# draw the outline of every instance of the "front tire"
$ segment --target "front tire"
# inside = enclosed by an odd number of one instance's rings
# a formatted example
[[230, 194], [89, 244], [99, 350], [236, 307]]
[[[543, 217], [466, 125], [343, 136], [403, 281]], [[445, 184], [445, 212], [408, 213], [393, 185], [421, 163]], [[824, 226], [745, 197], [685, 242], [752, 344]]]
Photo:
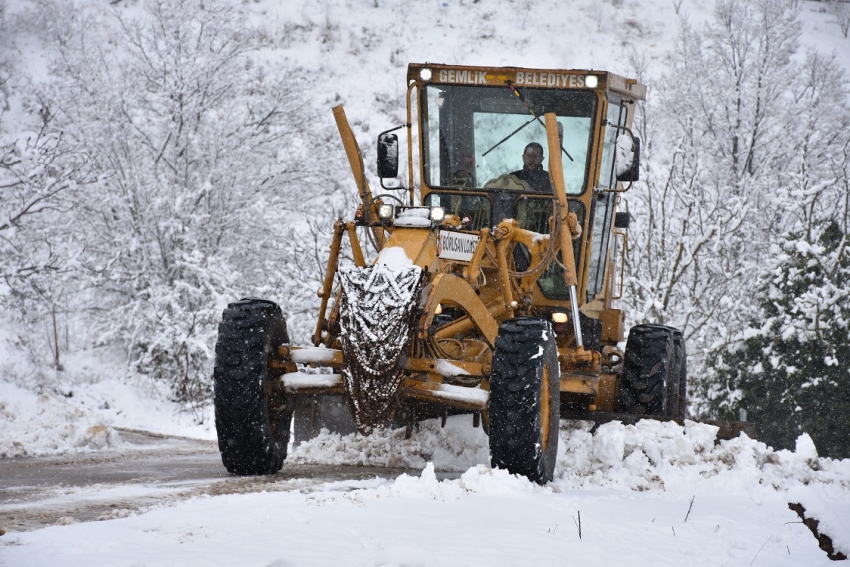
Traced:
[[280, 346], [289, 342], [285, 322], [279, 306], [269, 301], [249, 298], [231, 304], [224, 310], [219, 330], [214, 371], [214, 406], [219, 448], [223, 464], [230, 473], [242, 475], [258, 475], [273, 474], [282, 468], [289, 439], [294, 396], [284, 396], [279, 371], [270, 370], [269, 361], [272, 354]]
[[510, 473], [523, 475], [541, 485], [553, 479], [558, 443], [560, 407], [560, 372], [557, 347], [551, 325], [548, 321], [520, 316], [500, 324], [493, 358], [488, 407], [489, 423], [489, 443], [492, 466], [508, 470]]

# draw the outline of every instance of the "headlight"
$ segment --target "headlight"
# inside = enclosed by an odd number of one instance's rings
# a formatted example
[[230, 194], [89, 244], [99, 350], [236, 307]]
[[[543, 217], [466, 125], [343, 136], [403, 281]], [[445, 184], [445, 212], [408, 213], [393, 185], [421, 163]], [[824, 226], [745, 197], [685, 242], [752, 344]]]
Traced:
[[378, 217], [382, 220], [388, 220], [393, 218], [394, 208], [392, 204], [381, 204], [378, 208]]
[[427, 68], [421, 68], [420, 71], [419, 76], [421, 80], [426, 81], [430, 81], [432, 77], [432, 73], [431, 69]]
[[568, 321], [568, 317], [566, 313], [560, 312], [553, 312], [552, 315], [552, 319], [554, 323], [565, 323]]
[[585, 83], [586, 87], [591, 88], [596, 88], [598, 85], [598, 77], [594, 75], [587, 75], [585, 78]]
[[429, 217], [431, 221], [436, 222], [442, 222], [445, 216], [445, 211], [443, 207], [431, 207]]

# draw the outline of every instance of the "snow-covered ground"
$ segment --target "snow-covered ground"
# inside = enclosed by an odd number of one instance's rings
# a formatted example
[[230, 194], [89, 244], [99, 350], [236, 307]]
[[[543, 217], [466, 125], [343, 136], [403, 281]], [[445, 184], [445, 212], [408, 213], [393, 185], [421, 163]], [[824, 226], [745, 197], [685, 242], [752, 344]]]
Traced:
[[120, 447], [121, 439], [116, 428], [137, 429], [167, 435], [211, 439], [215, 437], [210, 408], [205, 409], [207, 416], [206, 422], [199, 425], [194, 422], [193, 414], [155, 394], [148, 388], [112, 378], [108, 378], [91, 384], [82, 384], [75, 388], [37, 393], [0, 380], [0, 458], [51, 455]]
[[[101, 522], [64, 525], [25, 533], [9, 533], [0, 540], [0, 565], [224, 565], [291, 566], [350, 565], [376, 566], [525, 565], [826, 565], [831, 563], [788, 503], [802, 503], [808, 515], [820, 519], [820, 531], [831, 536], [837, 551], [850, 551], [850, 461], [819, 460], [809, 436], [801, 436], [795, 452], [774, 450], [745, 437], [715, 444], [713, 427], [689, 422], [685, 427], [643, 420], [633, 427], [611, 422], [591, 434], [587, 425], [563, 422], [556, 480], [544, 488], [486, 465], [486, 438], [463, 417], [454, 417], [443, 431], [431, 421], [405, 443], [402, 431], [379, 433], [367, 439], [325, 434], [298, 449], [292, 457], [295, 462], [420, 464], [423, 457], [433, 458], [418, 477], [405, 475], [389, 480], [331, 482], [309, 490], [298, 490], [292, 481], [280, 481], [266, 493], [195, 498], [179, 504], [162, 505], [144, 514]], [[459, 477], [438, 481], [435, 469], [466, 469]]]
[[[438, 421], [427, 421], [406, 441], [403, 430], [381, 430], [368, 437], [325, 433], [291, 451], [288, 463], [419, 468], [422, 476], [327, 483], [318, 487], [283, 479], [258, 494], [195, 497], [179, 503], [159, 504], [145, 512], [99, 522], [77, 523], [69, 516], [56, 526], [31, 532], [9, 532], [0, 538], [0, 565], [242, 565], [273, 566], [330, 565], [403, 566], [499, 565], [702, 565], [824, 565], [830, 561], [788, 503], [801, 503], [838, 550], [850, 555], [850, 462], [819, 458], [809, 436], [801, 436], [795, 452], [774, 450], [746, 437], [716, 443], [714, 426], [643, 421], [631, 427], [612, 422], [591, 432], [589, 423], [563, 422], [555, 481], [544, 488], [490, 467], [484, 431], [472, 427], [471, 416], [454, 416], [441, 428]], [[210, 423], [200, 426], [144, 383], [133, 384], [112, 375], [103, 363], [94, 371], [95, 355], [70, 363], [66, 373], [78, 379], [41, 394], [0, 381], [0, 446], [6, 457], [122, 449], [118, 428], [144, 429], [174, 435], [210, 438]], [[121, 502], [152, 488], [130, 484], [97, 491], [97, 496]], [[17, 373], [27, 368], [19, 359]]]
[[[832, 540], [836, 549], [850, 556], [850, 462], [819, 458], [810, 437], [802, 435], [795, 452], [774, 450], [746, 437], [716, 443], [714, 426], [643, 421], [634, 426], [611, 422], [591, 432], [589, 423], [563, 422], [555, 481], [544, 488], [490, 467], [484, 431], [472, 427], [471, 416], [454, 416], [441, 428], [438, 421], [423, 422], [408, 440], [402, 430], [380, 430], [368, 437], [324, 434], [290, 451], [289, 463], [329, 465], [369, 465], [423, 469], [420, 476], [329, 483], [317, 486], [282, 479], [258, 494], [195, 497], [179, 503], [158, 504], [145, 512], [99, 522], [74, 523], [70, 516], [55, 527], [0, 536], [0, 565], [211, 565], [230, 564], [268, 566], [335, 565], [396, 566], [501, 565], [683, 565], [827, 565], [829, 560], [788, 503], [800, 503]], [[65, 372], [40, 393], [0, 380], [0, 451], [6, 458], [123, 449], [118, 427], [190, 437], [214, 438], [209, 412], [201, 426], [151, 385], [91, 354], [68, 360]], [[34, 370], [9, 340], [4, 342], [5, 373], [21, 382]], [[133, 499], [147, 489], [134, 484], [97, 492], [98, 498]]]
[[[79, 523], [66, 516], [56, 526], [31, 532], [9, 532], [0, 538], [0, 565], [237, 565], [277, 566], [328, 565], [401, 566], [495, 565], [683, 565], [827, 565], [829, 560], [788, 503], [801, 503], [838, 550], [850, 555], [850, 462], [819, 458], [809, 436], [801, 436], [795, 452], [774, 450], [746, 437], [716, 443], [714, 426], [643, 421], [631, 427], [611, 422], [592, 432], [588, 423], [563, 421], [555, 481], [544, 488], [490, 467], [484, 431], [472, 427], [471, 416], [454, 416], [441, 428], [438, 421], [423, 422], [408, 440], [402, 430], [381, 430], [368, 437], [326, 433], [290, 451], [288, 463], [422, 468], [421, 476], [338, 482], [308, 487], [294, 480], [279, 480], [260, 494], [201, 496], [104, 521]], [[0, 451], [7, 457], [122, 449], [119, 427], [191, 437], [214, 438], [208, 413], [200, 426], [148, 383], [128, 378], [122, 370], [93, 354], [68, 361], [64, 375], [40, 394], [0, 381]], [[9, 340], [5, 342], [5, 371], [21, 380], [33, 370]], [[99, 499], [132, 500], [154, 488], [130, 484], [96, 491]], [[439, 482], [434, 471], [450, 478]]]

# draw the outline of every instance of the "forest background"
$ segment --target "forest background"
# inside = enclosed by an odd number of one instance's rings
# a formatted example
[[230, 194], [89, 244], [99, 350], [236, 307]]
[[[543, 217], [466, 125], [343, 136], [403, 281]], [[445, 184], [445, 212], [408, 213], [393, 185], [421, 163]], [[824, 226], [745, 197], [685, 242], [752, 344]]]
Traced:
[[[632, 215], [623, 306], [630, 325], [652, 321], [682, 328], [687, 339], [692, 418], [736, 419], [743, 413], [758, 426], [760, 439], [778, 448], [791, 447], [801, 431], [809, 432], [822, 456], [850, 457], [850, 195], [850, 115], [848, 90], [850, 3], [779, 0], [720, 1], [704, 6], [684, 0], [578, 2], [546, 9], [532, 0], [463, 0], [415, 3], [383, 0], [330, 0], [309, 7], [291, 2], [114, 1], [0, 0], [0, 316], [8, 349], [29, 362], [0, 361], [0, 380], [31, 390], [61, 392], [86, 380], [66, 367], [77, 352], [122, 360], [127, 379], [142, 376], [158, 384], [199, 421], [208, 420], [213, 350], [220, 313], [229, 301], [248, 295], [280, 302], [296, 341], [307, 342], [334, 219], [353, 215], [357, 196], [328, 108], [342, 102], [368, 159], [376, 133], [404, 122], [405, 64], [416, 61], [551, 68], [602, 68], [637, 78], [649, 86], [649, 98], [640, 108], [635, 130], [643, 142], [642, 181], [624, 196], [622, 207]], [[657, 11], [675, 12], [678, 28], [670, 29]]]

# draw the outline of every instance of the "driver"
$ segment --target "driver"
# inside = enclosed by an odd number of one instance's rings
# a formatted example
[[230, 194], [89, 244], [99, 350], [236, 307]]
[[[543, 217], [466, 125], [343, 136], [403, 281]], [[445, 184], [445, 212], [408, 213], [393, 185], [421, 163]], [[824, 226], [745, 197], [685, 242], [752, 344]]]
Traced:
[[544, 157], [543, 146], [536, 142], [531, 142], [526, 146], [522, 157], [524, 165], [523, 169], [510, 173], [520, 179], [527, 182], [533, 190], [544, 192], [552, 192], [549, 173], [543, 169], [542, 165]]

